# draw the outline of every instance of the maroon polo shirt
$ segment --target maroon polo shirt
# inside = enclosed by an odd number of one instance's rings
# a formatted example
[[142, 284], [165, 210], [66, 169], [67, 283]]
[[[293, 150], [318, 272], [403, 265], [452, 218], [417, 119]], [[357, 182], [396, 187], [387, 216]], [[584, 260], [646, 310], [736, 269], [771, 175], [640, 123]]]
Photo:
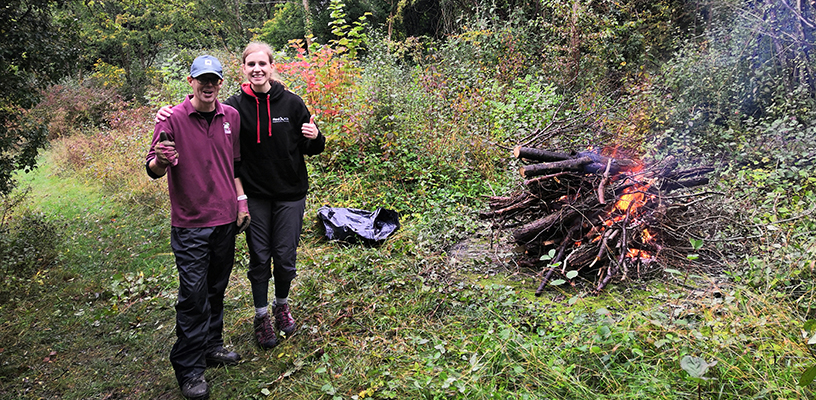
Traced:
[[240, 124], [239, 114], [235, 109], [216, 101], [216, 114], [210, 123], [196, 111], [191, 102], [192, 95], [188, 95], [184, 102], [173, 107], [173, 114], [164, 121], [158, 122], [155, 127], [151, 149], [145, 158], [148, 163], [156, 156], [152, 146], [157, 143], [161, 131], [166, 132], [170, 140], [175, 142], [175, 147], [178, 153], [178, 164], [167, 169], [168, 186], [171, 205], [171, 224], [176, 227], [187, 228], [212, 227], [236, 222], [237, 216], [237, 196], [234, 181], [234, 162], [240, 160], [240, 144], [239, 140]]

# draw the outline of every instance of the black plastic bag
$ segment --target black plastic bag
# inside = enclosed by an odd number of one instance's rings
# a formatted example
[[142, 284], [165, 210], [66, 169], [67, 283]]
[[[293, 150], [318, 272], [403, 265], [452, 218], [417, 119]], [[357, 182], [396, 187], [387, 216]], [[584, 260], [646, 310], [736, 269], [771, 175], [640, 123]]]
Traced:
[[394, 211], [378, 207], [374, 212], [349, 208], [334, 208], [325, 206], [318, 209], [318, 217], [322, 222], [326, 231], [326, 235], [329, 240], [337, 240], [352, 241], [358, 238], [362, 238], [372, 241], [381, 241], [385, 239], [400, 227], [399, 214]]

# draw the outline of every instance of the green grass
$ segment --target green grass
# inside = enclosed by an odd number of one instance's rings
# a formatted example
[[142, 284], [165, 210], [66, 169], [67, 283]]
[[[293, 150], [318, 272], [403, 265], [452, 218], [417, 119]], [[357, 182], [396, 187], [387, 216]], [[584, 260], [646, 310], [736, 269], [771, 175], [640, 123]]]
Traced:
[[[507, 260], [487, 261], [483, 255], [492, 253], [486, 240], [469, 241], [473, 251], [453, 262], [448, 253], [427, 243], [442, 223], [418, 212], [404, 217], [403, 228], [380, 247], [325, 242], [313, 218], [323, 191], [312, 194], [299, 259], [299, 273], [291, 297], [299, 331], [274, 349], [263, 351], [253, 343], [251, 294], [246, 276], [246, 246], [240, 238], [236, 265], [226, 297], [225, 339], [229, 347], [244, 356], [240, 365], [207, 370], [213, 399], [664, 399], [816, 398], [810, 389], [796, 386], [799, 374], [812, 362], [802, 341], [796, 303], [772, 292], [734, 284], [727, 276], [691, 277], [668, 274], [660, 279], [614, 285], [597, 297], [584, 294], [580, 288], [554, 287], [538, 298], [531, 295], [538, 283], [533, 271], [520, 270]], [[167, 357], [174, 340], [175, 269], [169, 246], [169, 216], [114, 201], [92, 184], [71, 173], [56, 174], [49, 159], [41, 169], [23, 177], [22, 186], [32, 187], [26, 207], [40, 211], [62, 227], [58, 258], [54, 264], [25, 279], [3, 281], [4, 300], [0, 305], [0, 399], [170, 399], [181, 398]], [[686, 354], [716, 363], [698, 386], [679, 365]], [[460, 236], [452, 235], [438, 240], [455, 241]], [[453, 225], [468, 223], [450, 216]]]

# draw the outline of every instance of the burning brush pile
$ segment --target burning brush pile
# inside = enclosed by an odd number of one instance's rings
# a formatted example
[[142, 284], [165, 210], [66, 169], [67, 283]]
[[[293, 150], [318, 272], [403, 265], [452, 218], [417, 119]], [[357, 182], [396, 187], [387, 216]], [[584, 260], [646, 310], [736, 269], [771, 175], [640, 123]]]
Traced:
[[517, 261], [523, 267], [542, 268], [543, 279], [536, 292], [540, 296], [549, 282], [557, 278], [569, 280], [576, 273], [593, 283], [595, 291], [599, 292], [611, 282], [640, 277], [661, 270], [659, 259], [674, 257], [679, 259], [679, 252], [671, 248], [689, 240], [679, 233], [676, 225], [689, 223], [685, 215], [702, 194], [690, 194], [680, 190], [708, 184], [707, 174], [714, 170], [710, 166], [678, 170], [678, 163], [670, 157], [655, 165], [647, 166], [635, 160], [602, 155], [598, 152], [590, 151], [569, 154], [517, 146], [513, 154], [526, 163], [520, 170], [526, 189], [505, 197], [490, 197], [490, 211], [481, 213], [480, 218], [494, 221], [494, 228], [512, 229], [512, 239], [526, 250]]

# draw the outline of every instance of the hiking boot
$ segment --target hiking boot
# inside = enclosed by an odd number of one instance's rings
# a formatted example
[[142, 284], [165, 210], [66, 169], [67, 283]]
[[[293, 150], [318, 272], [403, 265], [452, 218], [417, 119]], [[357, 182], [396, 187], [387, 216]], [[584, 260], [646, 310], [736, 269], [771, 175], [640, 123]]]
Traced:
[[268, 313], [260, 318], [256, 316], [254, 320], [254, 326], [255, 336], [259, 345], [266, 350], [275, 347], [278, 343], [278, 341], [269, 315]]
[[292, 334], [295, 330], [296, 326], [295, 322], [290, 312], [288, 304], [282, 304], [274, 306], [275, 324], [277, 329], [284, 332], [288, 336]]
[[209, 367], [224, 365], [236, 365], [241, 358], [240, 355], [235, 352], [227, 350], [222, 347], [217, 347], [207, 353], [205, 357], [208, 368]]
[[184, 398], [190, 400], [204, 400], [209, 398], [209, 388], [203, 374], [187, 379], [181, 386], [181, 391]]

